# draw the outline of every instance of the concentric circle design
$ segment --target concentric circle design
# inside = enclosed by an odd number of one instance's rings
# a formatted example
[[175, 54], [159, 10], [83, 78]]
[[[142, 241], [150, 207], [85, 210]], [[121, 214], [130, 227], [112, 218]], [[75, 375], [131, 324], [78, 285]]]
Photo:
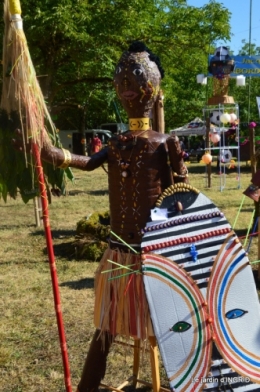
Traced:
[[190, 276], [174, 262], [161, 256], [153, 254], [146, 254], [143, 268], [145, 288], [154, 328], [158, 341], [162, 357], [167, 359], [167, 365], [166, 370], [170, 383], [171, 388], [176, 391], [188, 392], [191, 391], [195, 392], [201, 390], [203, 384], [201, 380], [205, 379], [210, 365], [211, 347], [211, 331], [207, 319], [208, 318], [202, 294]]
[[259, 339], [260, 329], [259, 324], [260, 316], [257, 295], [251, 291], [255, 284], [253, 278], [250, 266], [244, 250], [239, 242], [236, 238], [229, 236], [222, 246], [216, 259], [214, 265], [209, 283], [208, 298], [209, 313], [213, 321], [212, 325], [214, 332], [216, 344], [222, 356], [231, 367], [241, 375], [249, 377], [251, 381], [260, 383], [260, 360]]

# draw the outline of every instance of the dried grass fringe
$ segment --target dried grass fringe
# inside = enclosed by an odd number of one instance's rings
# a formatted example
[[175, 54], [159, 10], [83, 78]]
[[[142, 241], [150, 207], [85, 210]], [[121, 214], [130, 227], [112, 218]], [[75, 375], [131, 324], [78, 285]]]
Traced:
[[[95, 282], [95, 298], [94, 321], [96, 328], [100, 329], [101, 333], [109, 331], [112, 336], [121, 335], [128, 339], [131, 337], [135, 339], [139, 339], [146, 341], [149, 336], [153, 335], [151, 325], [150, 315], [143, 282], [142, 274], [135, 273], [117, 278], [115, 278], [129, 271], [125, 269], [114, 269], [118, 267], [112, 264], [107, 260], [111, 260], [121, 265], [129, 266], [135, 264], [134, 270], [141, 270], [141, 256], [129, 253], [125, 253], [108, 248], [105, 252], [96, 273]], [[113, 270], [113, 271], [102, 273], [102, 271]]]

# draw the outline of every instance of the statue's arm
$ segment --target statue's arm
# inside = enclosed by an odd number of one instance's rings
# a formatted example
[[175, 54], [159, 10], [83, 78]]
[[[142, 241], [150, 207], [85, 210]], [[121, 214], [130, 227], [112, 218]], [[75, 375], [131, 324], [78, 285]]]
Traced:
[[179, 139], [175, 136], [171, 136], [166, 139], [166, 143], [168, 151], [170, 163], [173, 173], [174, 181], [175, 183], [179, 182], [183, 182], [187, 183], [188, 181], [188, 171], [183, 159], [183, 153], [180, 146]]
[[[89, 157], [83, 155], [71, 154], [68, 150], [61, 148], [54, 147], [49, 141], [45, 141], [41, 149], [41, 159], [46, 162], [53, 164], [55, 167], [59, 167], [64, 168], [69, 167], [76, 168], [87, 171], [91, 171], [97, 168], [106, 162], [108, 157], [108, 147], [106, 147], [97, 153]], [[15, 133], [15, 137], [12, 141], [12, 146], [18, 151], [29, 153], [33, 152], [32, 151], [32, 146], [31, 142], [25, 143], [23, 141], [22, 134], [21, 130], [17, 129]]]
[[94, 154], [90, 157], [82, 155], [72, 154], [66, 150], [58, 148], [52, 146], [48, 146], [48, 148], [43, 148], [41, 151], [41, 158], [45, 161], [53, 164], [57, 167], [70, 167], [80, 169], [80, 170], [91, 171], [99, 167], [107, 161], [108, 153], [108, 148], [106, 147], [97, 153]]

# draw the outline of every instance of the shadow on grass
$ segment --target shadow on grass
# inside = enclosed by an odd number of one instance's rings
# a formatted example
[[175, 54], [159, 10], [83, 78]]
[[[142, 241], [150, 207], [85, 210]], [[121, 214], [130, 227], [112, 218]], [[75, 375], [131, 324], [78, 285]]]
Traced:
[[[147, 386], [143, 386], [145, 385], [135, 388], [134, 386], [130, 385], [129, 386], [125, 386], [123, 389], [123, 391], [128, 392], [151, 392], [151, 387]], [[99, 388], [100, 392], [109, 392], [109, 389], [103, 388]], [[161, 387], [168, 388], [170, 387], [167, 385], [161, 385]]]
[[239, 239], [242, 237], [242, 238], [246, 236], [247, 232], [247, 231], [248, 230], [244, 229], [237, 230], [236, 229], [234, 230], [236, 234]]
[[9, 231], [17, 229], [15, 230], [22, 230], [20, 229], [26, 227], [27, 229], [30, 228], [35, 228], [35, 224], [28, 224], [26, 223], [25, 225], [19, 224], [11, 224], [7, 223], [9, 224], [1, 224], [0, 226], [0, 230], [9, 230]]
[[74, 290], [91, 289], [95, 288], [94, 287], [94, 278], [85, 278], [77, 281], [70, 281], [62, 283], [58, 286], [65, 287], [67, 287]]
[[[76, 235], [76, 231], [74, 230], [51, 230], [52, 238], [55, 239], [65, 239], [66, 237], [70, 238], [75, 236]], [[39, 229], [35, 231], [29, 234], [32, 236], [44, 236], [45, 234], [44, 229]]]
[[[75, 259], [76, 254], [75, 249], [75, 244], [74, 246], [76, 231], [74, 230], [52, 230], [51, 233], [54, 252], [55, 257], [61, 257], [68, 260], [69, 261], [73, 259]], [[38, 230], [31, 233], [30, 234], [31, 236], [36, 237], [45, 237], [45, 233], [44, 230]], [[47, 247], [44, 247], [43, 250], [44, 255], [47, 255]]]
[[96, 196], [102, 196], [107, 195], [109, 194], [108, 190], [95, 190], [91, 191], [88, 191], [88, 194]]
[[75, 251], [74, 240], [73, 241], [67, 242], [63, 242], [59, 244], [55, 244], [53, 245], [54, 251], [55, 256], [61, 257], [66, 259], [69, 260], [74, 260], [76, 255]]
[[241, 209], [241, 211], [246, 212], [252, 213], [253, 212], [253, 208], [254, 208], [252, 204], [252, 207], [244, 208]]
[[[129, 386], [125, 386], [123, 389], [123, 391], [128, 392], [151, 392], [151, 387], [147, 386], [143, 386], [135, 388], [134, 386], [130, 385]], [[102, 387], [98, 389], [100, 390], [98, 391], [103, 392], [109, 392], [110, 390], [105, 388], [104, 386], [102, 389]], [[114, 387], [114, 384], [113, 385]]]
[[87, 194], [91, 195], [98, 196], [108, 195], [108, 189], [104, 190], [97, 190], [89, 191], [75, 190], [69, 191], [68, 197], [69, 196], [76, 196], [80, 194], [84, 194], [88, 195]]

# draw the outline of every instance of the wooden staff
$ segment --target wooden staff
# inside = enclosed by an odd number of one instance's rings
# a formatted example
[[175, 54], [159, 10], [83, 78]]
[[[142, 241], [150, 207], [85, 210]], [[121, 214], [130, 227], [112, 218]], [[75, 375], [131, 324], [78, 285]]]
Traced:
[[43, 169], [41, 161], [39, 149], [36, 143], [32, 143], [32, 150], [35, 161], [38, 178], [40, 193], [42, 204], [42, 216], [45, 233], [49, 262], [52, 284], [54, 300], [55, 309], [61, 349], [63, 363], [66, 392], [72, 392], [70, 373], [66, 340], [62, 316], [60, 294], [59, 294], [57, 273], [55, 259], [51, 232], [49, 219], [48, 202], [47, 194], [46, 189], [44, 178]]

